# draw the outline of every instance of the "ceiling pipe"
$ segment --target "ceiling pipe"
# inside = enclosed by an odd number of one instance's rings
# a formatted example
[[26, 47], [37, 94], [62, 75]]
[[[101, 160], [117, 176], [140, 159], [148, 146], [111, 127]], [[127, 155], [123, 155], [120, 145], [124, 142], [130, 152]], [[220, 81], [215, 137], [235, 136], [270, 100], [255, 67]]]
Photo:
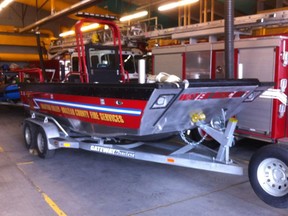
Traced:
[[23, 33], [41, 26], [41, 25], [45, 25], [44, 24], [52, 21], [61, 17], [66, 16], [70, 14], [75, 13], [83, 9], [87, 8], [100, 1], [101, 0], [84, 0], [71, 6], [53, 14], [38, 21], [23, 28], [20, 28], [18, 32]]
[[56, 10], [55, 9], [55, 0], [50, 0], [51, 8], [51, 15], [55, 14]]
[[42, 71], [42, 75], [45, 81], [47, 81], [47, 78], [45, 70], [44, 61], [43, 53], [43, 49], [41, 45], [40, 32], [36, 32], [36, 37], [37, 45], [38, 53], [39, 57], [40, 67]]
[[234, 0], [225, 0], [225, 74], [226, 78], [231, 79], [235, 78], [234, 77]]
[[21, 62], [34, 61], [38, 61], [39, 59], [39, 55], [35, 53], [36, 54], [32, 54], [26, 53], [25, 55], [22, 53], [5, 53], [1, 52], [0, 61], [4, 62], [5, 61], [19, 62], [23, 61]]

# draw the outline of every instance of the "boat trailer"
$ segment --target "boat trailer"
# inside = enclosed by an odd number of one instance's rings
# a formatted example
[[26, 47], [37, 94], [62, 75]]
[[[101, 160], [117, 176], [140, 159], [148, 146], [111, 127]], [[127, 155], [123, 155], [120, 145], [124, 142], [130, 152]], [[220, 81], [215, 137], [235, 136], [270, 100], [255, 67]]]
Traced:
[[[70, 131], [65, 130], [57, 120], [50, 116], [35, 112], [31, 112], [31, 117], [24, 120], [23, 128], [24, 138], [26, 147], [30, 150], [36, 150], [40, 158], [50, 158], [54, 156], [56, 149], [65, 148], [81, 149], [94, 152], [127, 158], [184, 167], [237, 175], [243, 175], [243, 168], [240, 163], [233, 161], [230, 157], [230, 149], [233, 145], [234, 137], [234, 133], [237, 123], [237, 119], [230, 118], [224, 130], [216, 130], [209, 124], [205, 124], [200, 121], [196, 123], [205, 133], [219, 142], [219, 147], [217, 151], [211, 149], [206, 146], [201, 144], [205, 138], [197, 142], [189, 140], [184, 131], [180, 132], [180, 137], [169, 140], [154, 142], [128, 142], [124, 140], [118, 140], [114, 138], [107, 138], [93, 137]], [[249, 180], [252, 187], [257, 196], [267, 204], [277, 208], [288, 208], [288, 145], [276, 144], [278, 145], [268, 145], [259, 149], [251, 158], [248, 169]]]
[[[220, 146], [217, 152], [205, 146], [201, 145], [201, 141], [195, 142], [188, 140], [185, 136], [184, 132], [180, 133], [183, 142], [178, 138], [171, 139], [167, 142], [138, 142], [128, 143], [112, 138], [104, 138], [87, 136], [76, 132], [67, 131], [55, 118], [41, 113], [32, 112], [31, 117], [25, 120], [23, 128], [25, 143], [27, 148], [35, 148], [40, 158], [49, 158], [54, 156], [56, 149], [63, 148], [70, 148], [79, 149], [133, 159], [141, 160], [165, 164], [205, 170], [238, 175], [243, 175], [243, 168], [234, 162], [230, 157], [229, 151], [232, 146], [234, 138], [233, 134], [236, 127], [237, 121], [234, 117], [229, 119], [226, 129], [222, 131], [217, 130], [208, 125], [198, 121], [197, 125], [209, 135], [219, 142]], [[166, 152], [164, 154], [158, 152]]]

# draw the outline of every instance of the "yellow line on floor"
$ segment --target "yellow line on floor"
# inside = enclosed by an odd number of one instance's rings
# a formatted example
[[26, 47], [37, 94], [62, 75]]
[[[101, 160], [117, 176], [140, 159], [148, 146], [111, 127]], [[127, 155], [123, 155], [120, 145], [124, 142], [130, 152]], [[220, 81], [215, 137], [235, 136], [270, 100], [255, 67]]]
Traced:
[[42, 192], [42, 197], [43, 195], [44, 199], [46, 202], [54, 211], [58, 216], [67, 216], [57, 205], [48, 195]]
[[27, 164], [33, 164], [33, 161], [29, 162], [29, 161], [27, 162], [23, 162], [17, 163], [17, 168], [22, 172], [25, 177], [34, 187], [39, 194], [41, 194], [46, 203], [47, 203], [58, 216], [67, 216], [58, 206], [48, 195], [41, 190], [41, 188], [36, 185], [29, 177], [24, 171], [20, 165]]
[[27, 162], [20, 162], [16, 164], [18, 165], [27, 165], [35, 163], [33, 161], [29, 161]]
[[4, 150], [0, 145], [0, 153], [4, 152]]

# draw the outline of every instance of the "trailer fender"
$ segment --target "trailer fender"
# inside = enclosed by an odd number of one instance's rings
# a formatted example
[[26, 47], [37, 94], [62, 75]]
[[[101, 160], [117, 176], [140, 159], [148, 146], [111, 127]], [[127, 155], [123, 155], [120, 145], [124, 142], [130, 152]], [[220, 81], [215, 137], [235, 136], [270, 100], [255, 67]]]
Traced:
[[48, 149], [51, 150], [52, 150], [59, 148], [52, 143], [50, 141], [51, 138], [59, 137], [60, 135], [58, 127], [53, 123], [51, 122], [46, 122], [35, 119], [29, 118], [25, 120], [25, 124], [27, 122], [29, 122], [37, 127], [35, 128], [42, 128], [44, 130], [47, 140]]

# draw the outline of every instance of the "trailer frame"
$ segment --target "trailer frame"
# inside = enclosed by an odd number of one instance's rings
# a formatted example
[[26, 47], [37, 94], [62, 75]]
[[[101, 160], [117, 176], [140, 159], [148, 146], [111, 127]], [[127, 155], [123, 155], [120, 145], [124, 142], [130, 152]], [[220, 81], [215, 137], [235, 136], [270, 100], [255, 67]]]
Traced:
[[[180, 142], [179, 138], [171, 140], [168, 142], [156, 142], [158, 143], [138, 142], [124, 144], [115, 139], [95, 137], [67, 130], [56, 119], [51, 116], [35, 112], [31, 112], [31, 117], [24, 119], [24, 125], [29, 125], [33, 143], [27, 147], [36, 149], [40, 157], [47, 158], [54, 155], [54, 150], [61, 148], [66, 148], [81, 149], [94, 152], [127, 158], [178, 166], [218, 172], [239, 175], [243, 175], [243, 167], [230, 158], [230, 149], [232, 146], [234, 138], [233, 134], [236, 127], [237, 121], [234, 117], [230, 119], [225, 130], [217, 130], [213, 128], [208, 124], [204, 124], [204, 122], [198, 121], [197, 124], [208, 134], [218, 141], [220, 145], [218, 151], [213, 150], [205, 146], [201, 145], [201, 142], [189, 142], [191, 143]], [[27, 139], [27, 130], [24, 130], [24, 137], [26, 143]], [[44, 132], [41, 136], [45, 140], [40, 139], [38, 135]]]

